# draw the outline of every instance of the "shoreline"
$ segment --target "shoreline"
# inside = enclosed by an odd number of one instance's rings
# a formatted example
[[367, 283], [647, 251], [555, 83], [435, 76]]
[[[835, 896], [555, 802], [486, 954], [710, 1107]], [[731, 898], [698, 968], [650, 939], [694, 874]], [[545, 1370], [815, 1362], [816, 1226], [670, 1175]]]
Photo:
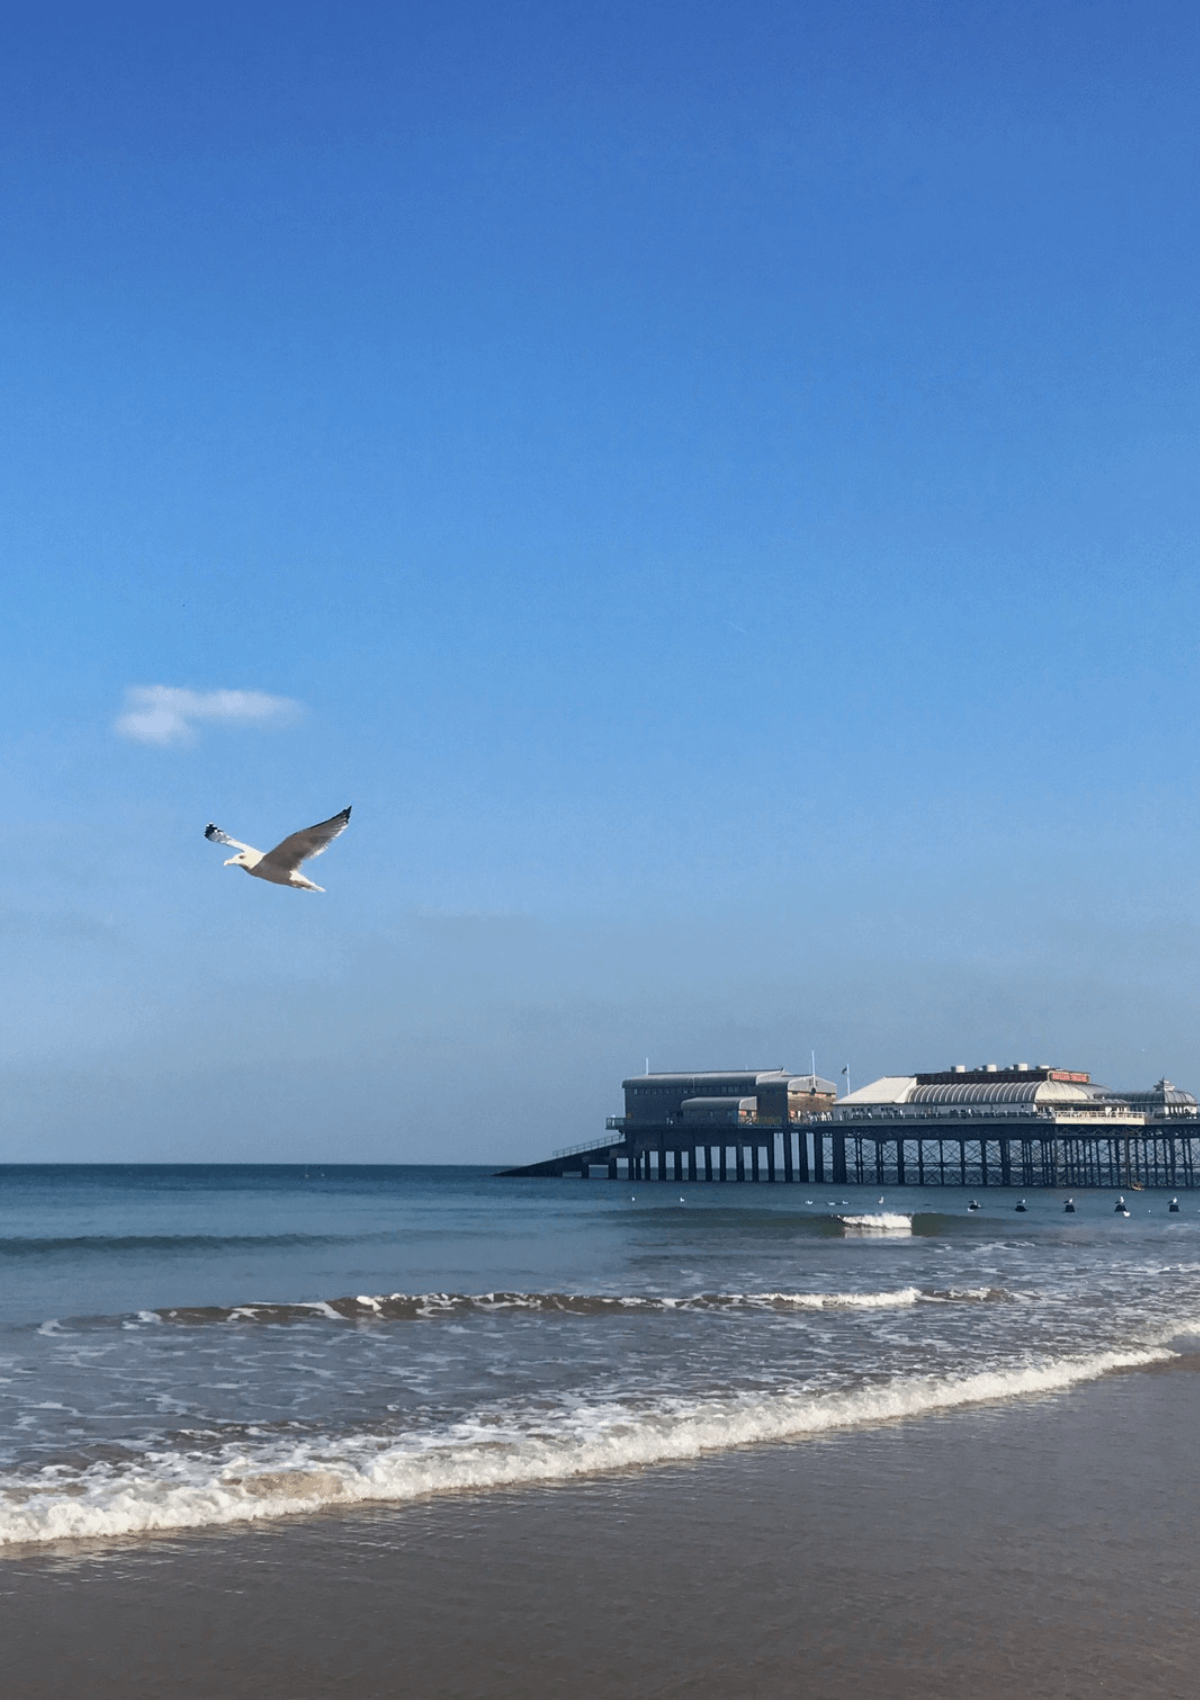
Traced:
[[92, 1700], [195, 1695], [200, 1700], [364, 1700], [375, 1694], [524, 1700], [568, 1691], [578, 1700], [812, 1696], [816, 1700], [934, 1696], [1191, 1695], [1200, 1646], [1192, 1605], [1200, 1564], [1200, 1476], [1193, 1450], [1200, 1405], [1200, 1355], [1190, 1354], [1067, 1389], [589, 1479], [387, 1506], [334, 1509], [266, 1524], [94, 1546], [15, 1550], [0, 1558], [0, 1617], [12, 1694], [24, 1700], [86, 1692]]

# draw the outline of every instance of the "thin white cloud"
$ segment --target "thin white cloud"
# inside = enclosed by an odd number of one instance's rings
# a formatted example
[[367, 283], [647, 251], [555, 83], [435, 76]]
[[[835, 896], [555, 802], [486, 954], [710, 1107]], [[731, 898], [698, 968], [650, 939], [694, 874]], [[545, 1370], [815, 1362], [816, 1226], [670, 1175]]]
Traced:
[[126, 690], [125, 711], [115, 722], [115, 730], [121, 735], [143, 743], [165, 746], [194, 740], [198, 723], [266, 726], [284, 724], [299, 717], [300, 704], [290, 699], [255, 691], [227, 690], [200, 692], [184, 688], [154, 685], [130, 687]]

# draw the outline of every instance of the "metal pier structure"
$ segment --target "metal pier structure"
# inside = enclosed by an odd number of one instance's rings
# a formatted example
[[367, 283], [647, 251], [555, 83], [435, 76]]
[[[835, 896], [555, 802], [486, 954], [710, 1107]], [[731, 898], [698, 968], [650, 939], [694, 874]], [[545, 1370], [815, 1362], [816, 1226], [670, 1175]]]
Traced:
[[625, 1082], [627, 1114], [607, 1120], [609, 1139], [560, 1150], [541, 1162], [503, 1171], [508, 1176], [565, 1176], [699, 1183], [755, 1182], [816, 1185], [1097, 1188], [1196, 1187], [1200, 1149], [1200, 1109], [1195, 1098], [1164, 1079], [1145, 1092], [1111, 1092], [1083, 1073], [1023, 1064], [884, 1078], [838, 1101], [831, 1083], [781, 1070], [638, 1077]]

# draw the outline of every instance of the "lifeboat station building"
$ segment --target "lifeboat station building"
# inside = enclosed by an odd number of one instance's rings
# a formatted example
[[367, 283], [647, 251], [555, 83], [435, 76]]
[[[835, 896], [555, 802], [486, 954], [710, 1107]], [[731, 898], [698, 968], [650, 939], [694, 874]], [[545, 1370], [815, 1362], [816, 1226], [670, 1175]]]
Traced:
[[624, 1080], [625, 1115], [608, 1120], [609, 1128], [622, 1134], [632, 1178], [648, 1178], [652, 1174], [678, 1179], [747, 1179], [776, 1179], [781, 1167], [784, 1180], [809, 1179], [807, 1127], [811, 1117], [829, 1114], [836, 1100], [836, 1085], [814, 1074], [798, 1075], [781, 1068], [773, 1071], [740, 1071], [645, 1075]]

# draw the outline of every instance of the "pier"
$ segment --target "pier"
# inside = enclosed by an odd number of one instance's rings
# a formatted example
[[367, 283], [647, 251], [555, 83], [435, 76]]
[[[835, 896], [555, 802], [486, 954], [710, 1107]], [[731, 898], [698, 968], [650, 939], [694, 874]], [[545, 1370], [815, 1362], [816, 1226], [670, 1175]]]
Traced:
[[540, 1162], [502, 1171], [512, 1177], [598, 1177], [641, 1182], [899, 1186], [1098, 1188], [1196, 1187], [1200, 1113], [1196, 1099], [1164, 1079], [1145, 1092], [1114, 1092], [1093, 1083], [1085, 1072], [1018, 1065], [885, 1078], [839, 1100], [830, 1082], [781, 1070], [636, 1077], [625, 1082], [626, 1115], [607, 1119], [608, 1139], [562, 1149]]

